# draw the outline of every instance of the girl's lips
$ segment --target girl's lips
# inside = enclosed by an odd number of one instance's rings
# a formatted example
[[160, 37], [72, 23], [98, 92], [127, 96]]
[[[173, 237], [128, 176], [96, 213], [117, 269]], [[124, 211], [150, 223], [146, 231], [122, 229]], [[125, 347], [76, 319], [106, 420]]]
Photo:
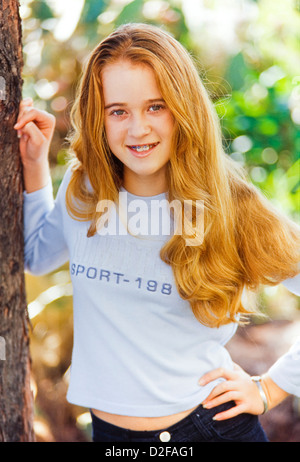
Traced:
[[142, 158], [146, 157], [156, 148], [159, 143], [160, 142], [155, 142], [157, 143], [138, 145], [127, 145], [127, 147], [130, 151], [135, 157]]

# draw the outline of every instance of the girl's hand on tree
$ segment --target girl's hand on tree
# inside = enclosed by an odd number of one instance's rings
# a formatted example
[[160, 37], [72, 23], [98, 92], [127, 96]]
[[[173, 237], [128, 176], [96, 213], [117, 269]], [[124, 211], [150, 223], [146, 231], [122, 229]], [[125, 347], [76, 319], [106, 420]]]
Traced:
[[14, 127], [18, 131], [18, 135], [20, 139], [20, 151], [23, 164], [25, 165], [29, 163], [41, 161], [48, 159], [48, 152], [53, 135], [55, 126], [55, 117], [51, 114], [33, 107], [33, 102], [31, 98], [26, 98], [21, 102], [19, 114], [17, 122]]
[[214, 420], [225, 420], [236, 416], [242, 413], [248, 413], [256, 415], [262, 414], [264, 410], [264, 405], [257, 386], [251, 379], [251, 377], [241, 368], [235, 364], [234, 370], [220, 369], [216, 369], [202, 376], [199, 381], [199, 385], [203, 386], [216, 379], [223, 378], [226, 380], [216, 386], [202, 403], [203, 407], [209, 409], [227, 402], [234, 401], [236, 405], [230, 409], [215, 415]]
[[26, 98], [21, 102], [19, 114], [17, 122], [14, 127], [18, 131], [18, 135], [20, 139], [20, 151], [23, 168], [25, 188], [28, 193], [35, 191], [44, 187], [48, 183], [50, 174], [49, 173], [48, 156], [50, 144], [54, 133], [55, 125], [55, 117], [51, 114], [33, 107], [33, 102], [31, 98]]

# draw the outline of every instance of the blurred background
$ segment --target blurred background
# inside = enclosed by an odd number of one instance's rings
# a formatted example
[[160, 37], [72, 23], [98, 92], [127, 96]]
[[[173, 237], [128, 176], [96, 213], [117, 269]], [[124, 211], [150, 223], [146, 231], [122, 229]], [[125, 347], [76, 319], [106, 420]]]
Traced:
[[[68, 146], [65, 139], [70, 128], [69, 115], [82, 66], [93, 47], [117, 26], [127, 22], [145, 22], [161, 26], [172, 33], [190, 52], [197, 61], [200, 74], [210, 93], [222, 122], [226, 152], [247, 169], [251, 181], [264, 192], [266, 196], [293, 219], [299, 223], [300, 182], [300, 0], [146, 0], [46, 0], [42, 1], [20, 0], [20, 12], [23, 24], [24, 80], [23, 97], [32, 96], [37, 107], [50, 111], [57, 119], [56, 133], [51, 147], [50, 160], [55, 194], [64, 173]], [[36, 277], [26, 274], [27, 297], [31, 328], [31, 352], [33, 364], [32, 384], [35, 397], [35, 432], [38, 441], [91, 441], [91, 427], [88, 409], [70, 405], [66, 400], [72, 344], [72, 288], [67, 266], [44, 277]], [[267, 315], [263, 322], [255, 319], [249, 326], [240, 329], [228, 346], [233, 358], [251, 374], [263, 373], [289, 347], [300, 331], [300, 301], [282, 286], [272, 288], [262, 288], [259, 298], [260, 307]], [[260, 419], [271, 441], [300, 442], [300, 409], [299, 400], [292, 397]]]

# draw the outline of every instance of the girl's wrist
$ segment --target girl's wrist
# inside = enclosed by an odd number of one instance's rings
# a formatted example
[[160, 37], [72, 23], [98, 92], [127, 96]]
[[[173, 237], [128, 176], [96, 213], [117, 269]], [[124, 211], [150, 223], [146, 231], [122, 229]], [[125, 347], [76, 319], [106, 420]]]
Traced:
[[267, 398], [268, 404], [268, 408], [269, 410], [277, 406], [278, 405], [285, 399], [289, 396], [289, 394], [278, 386], [271, 378], [268, 374], [266, 374], [262, 376], [261, 384]]
[[23, 164], [23, 174], [25, 189], [27, 193], [33, 192], [43, 188], [48, 184], [50, 176], [50, 170], [48, 160], [44, 161], [30, 162]]

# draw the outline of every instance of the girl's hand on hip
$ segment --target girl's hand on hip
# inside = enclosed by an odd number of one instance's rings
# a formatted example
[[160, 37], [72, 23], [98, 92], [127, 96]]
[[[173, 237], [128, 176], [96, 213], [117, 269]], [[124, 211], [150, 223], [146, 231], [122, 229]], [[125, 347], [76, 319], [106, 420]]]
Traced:
[[214, 388], [206, 399], [202, 402], [203, 408], [210, 409], [227, 402], [234, 401], [236, 405], [230, 409], [215, 415], [213, 420], [225, 420], [236, 416], [243, 413], [248, 413], [256, 415], [262, 414], [264, 410], [264, 405], [257, 386], [252, 380], [249, 374], [246, 373], [242, 368], [235, 364], [234, 370], [221, 369], [223, 368], [213, 370], [201, 377], [199, 381], [199, 385], [203, 386], [214, 380], [221, 378], [226, 379]]

